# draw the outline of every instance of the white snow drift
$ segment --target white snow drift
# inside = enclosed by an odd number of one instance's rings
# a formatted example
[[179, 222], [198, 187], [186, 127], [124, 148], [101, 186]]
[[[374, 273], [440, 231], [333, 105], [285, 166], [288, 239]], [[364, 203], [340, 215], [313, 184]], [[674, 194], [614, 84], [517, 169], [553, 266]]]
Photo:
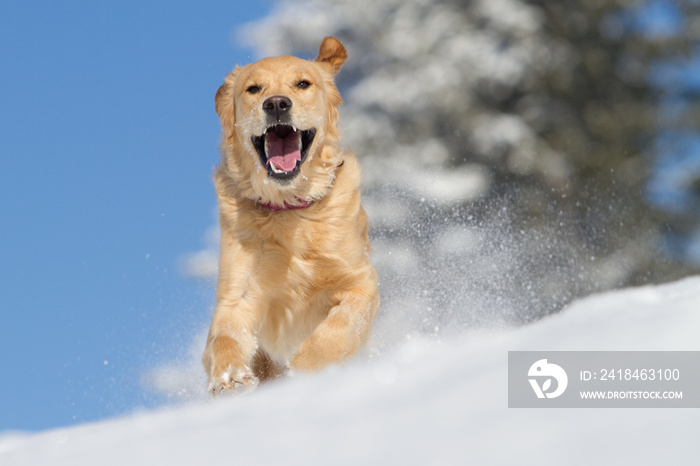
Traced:
[[[171, 466], [209, 464], [264, 465], [327, 464], [337, 465], [450, 464], [696, 464], [700, 422], [695, 409], [507, 409], [507, 351], [512, 350], [700, 350], [700, 276], [671, 284], [613, 292], [584, 299], [553, 316], [523, 327], [486, 331], [470, 331], [444, 339], [421, 337], [400, 343], [383, 352], [369, 352], [348, 363], [317, 374], [289, 378], [240, 398], [198, 399], [165, 410], [31, 435], [5, 434], [0, 437], [0, 463], [4, 466], [27, 465], [103, 465], [150, 464]], [[183, 383], [173, 371], [170, 379], [173, 384]], [[190, 377], [185, 369], [179, 377]]]

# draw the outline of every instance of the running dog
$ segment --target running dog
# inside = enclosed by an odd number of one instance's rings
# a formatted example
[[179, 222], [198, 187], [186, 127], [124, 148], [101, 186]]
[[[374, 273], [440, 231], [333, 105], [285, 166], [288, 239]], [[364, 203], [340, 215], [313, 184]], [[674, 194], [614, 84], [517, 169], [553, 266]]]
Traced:
[[345, 48], [335, 37], [324, 38], [317, 58], [311, 61], [289, 56], [267, 58], [243, 67], [234, 68], [216, 94], [215, 107], [222, 124], [221, 162], [214, 176], [220, 213], [221, 245], [216, 306], [203, 358], [211, 393], [248, 391], [262, 381], [276, 378], [289, 370], [310, 371], [350, 358], [367, 339], [379, 302], [376, 273], [370, 261], [367, 218], [360, 202], [360, 169], [354, 154], [341, 148], [337, 109], [343, 102], [334, 81], [347, 56]]

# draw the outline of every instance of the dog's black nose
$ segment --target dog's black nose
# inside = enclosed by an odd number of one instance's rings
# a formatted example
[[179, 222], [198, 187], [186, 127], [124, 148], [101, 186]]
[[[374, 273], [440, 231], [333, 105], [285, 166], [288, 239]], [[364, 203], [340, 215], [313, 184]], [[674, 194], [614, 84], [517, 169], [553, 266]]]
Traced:
[[263, 109], [267, 114], [271, 116], [276, 117], [277, 121], [281, 121], [283, 115], [285, 115], [293, 105], [292, 101], [288, 97], [278, 95], [270, 97], [263, 102]]

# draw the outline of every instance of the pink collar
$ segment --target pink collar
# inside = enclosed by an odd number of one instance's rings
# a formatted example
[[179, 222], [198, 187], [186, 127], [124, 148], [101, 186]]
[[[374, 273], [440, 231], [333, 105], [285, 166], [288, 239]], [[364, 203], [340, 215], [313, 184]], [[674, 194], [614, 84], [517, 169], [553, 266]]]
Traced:
[[289, 210], [300, 210], [308, 208], [312, 205], [313, 201], [296, 198], [298, 204], [290, 204], [285, 201], [282, 206], [276, 204], [268, 203], [263, 203], [258, 200], [258, 204], [262, 207], [274, 212]]

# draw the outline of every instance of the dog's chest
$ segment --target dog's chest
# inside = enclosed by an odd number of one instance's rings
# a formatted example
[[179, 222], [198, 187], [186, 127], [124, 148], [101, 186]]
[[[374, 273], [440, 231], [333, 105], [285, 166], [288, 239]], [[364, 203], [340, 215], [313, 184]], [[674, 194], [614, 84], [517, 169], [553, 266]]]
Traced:
[[[271, 298], [265, 312], [265, 317], [259, 332], [259, 342], [272, 358], [279, 362], [285, 361], [291, 357], [300, 343], [310, 336], [313, 331], [328, 314], [334, 304], [332, 292], [322, 278], [322, 268], [319, 263], [298, 257], [290, 257], [282, 261], [274, 261], [274, 267], [267, 270], [270, 280], [268, 294]], [[263, 259], [263, 265], [267, 267], [271, 264]]]

